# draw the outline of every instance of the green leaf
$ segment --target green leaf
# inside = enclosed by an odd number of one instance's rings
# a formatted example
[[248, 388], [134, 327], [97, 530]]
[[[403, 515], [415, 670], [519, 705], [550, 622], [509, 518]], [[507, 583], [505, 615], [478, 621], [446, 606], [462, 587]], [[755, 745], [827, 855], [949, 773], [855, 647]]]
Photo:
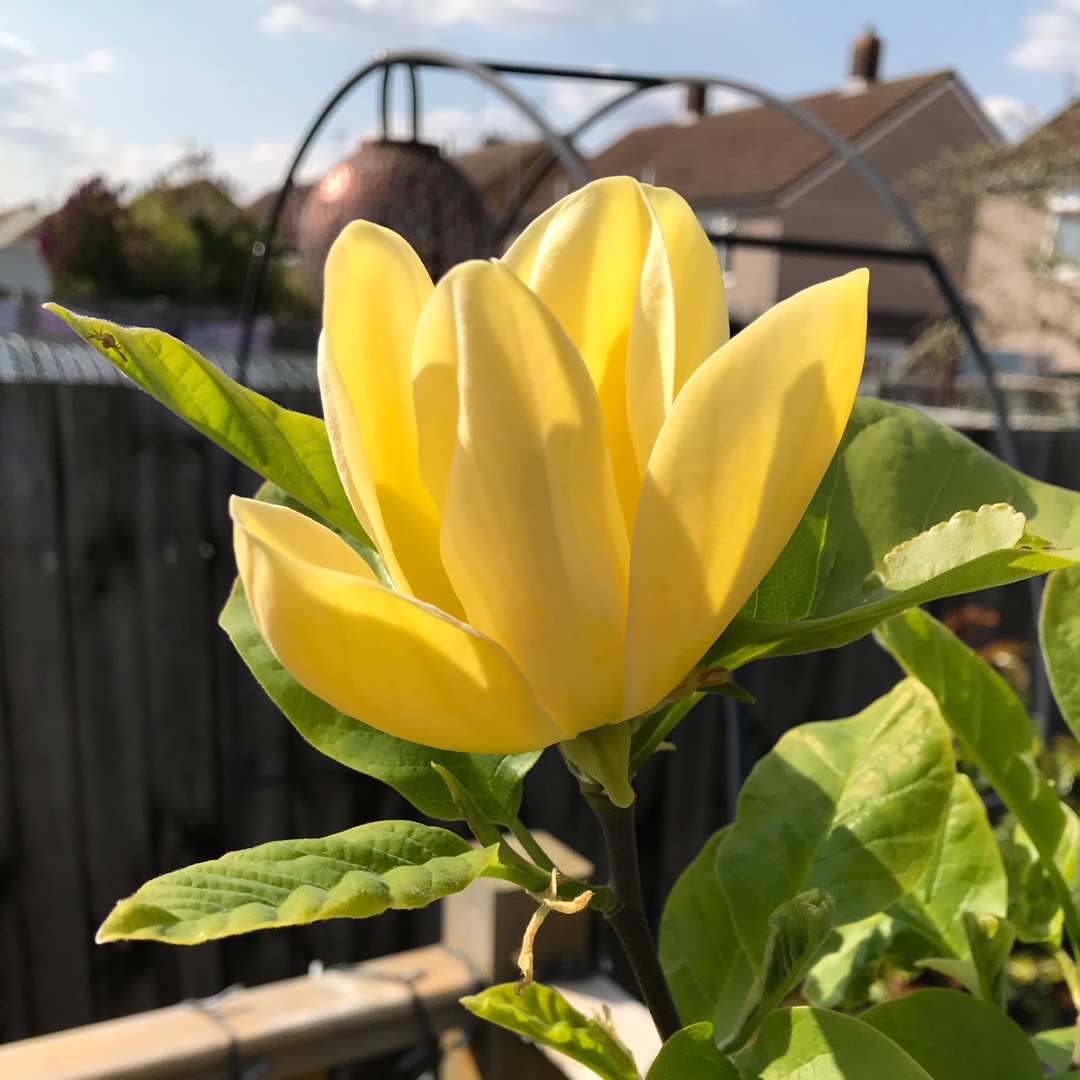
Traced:
[[858, 921], [888, 907], [917, 883], [932, 852], [953, 786], [954, 764], [950, 738], [931, 695], [915, 680], [907, 680], [853, 719], [805, 725], [787, 733], [753, 770], [742, 791], [735, 823], [724, 834], [713, 837], [673, 889], [661, 920], [659, 953], [684, 1022], [712, 1021], [719, 1043], [732, 1033], [764, 961], [772, 911], [804, 891], [817, 888], [835, 898], [837, 925]]
[[[913, 409], [871, 399], [858, 399], [839, 449], [803, 519], [782, 554], [737, 617], [703, 660], [733, 668], [758, 656], [781, 655], [840, 645], [866, 634], [886, 617], [929, 600], [1001, 584], [1074, 564], [1080, 552], [1065, 550], [1080, 545], [1080, 494], [1033, 480], [1011, 469], [961, 435]], [[1024, 524], [994, 504], [1006, 504], [1024, 516]], [[1028, 534], [1049, 539], [1052, 547]], [[901, 581], [900, 572], [915, 580]]]
[[1040, 619], [1040, 635], [1048, 676], [1063, 717], [1075, 737], [1080, 739], [1080, 568], [1066, 568], [1051, 575], [1045, 588]]
[[977, 511], [962, 510], [888, 552], [883, 559], [882, 583], [894, 590], [928, 581], [984, 555], [1014, 548], [1025, 540], [1025, 517], [1007, 504], [982, 505]]
[[954, 957], [924, 957], [919, 962], [919, 966], [935, 971], [958, 982], [979, 999], [1000, 1009], [1005, 1009], [1007, 1001], [1007, 966], [1016, 935], [1015, 929], [1009, 921], [992, 916], [979, 916], [971, 912], [964, 912], [963, 925], [966, 934], [969, 959], [958, 959]]
[[704, 1022], [683, 1029], [667, 1040], [648, 1072], [646, 1080], [740, 1080], [739, 1071], [727, 1056], [716, 1048], [711, 1024]]
[[905, 670], [930, 688], [954, 734], [1032, 840], [1052, 880], [1072, 940], [1080, 942], [1080, 868], [1077, 863], [1080, 826], [1075, 815], [1062, 805], [1049, 779], [1039, 771], [1034, 752], [1032, 727], [1025, 709], [1010, 687], [991, 667], [947, 629], [923, 611], [913, 609], [879, 627], [878, 638]]
[[1063, 927], [1063, 909], [1051, 875], [1043, 863], [1036, 848], [1023, 828], [1009, 817], [999, 825], [998, 840], [1009, 882], [1008, 920], [1016, 927], [1017, 936], [1021, 942], [1047, 944], [1056, 949], [1061, 946]]
[[910, 1056], [935, 1080], [995, 1080], [1042, 1080], [1043, 1074], [1036, 1054], [1025, 1032], [997, 1008], [957, 991], [942, 989], [926, 989], [880, 1004], [862, 1013], [860, 1019], [886, 1036]]
[[177, 944], [192, 944], [266, 928], [303, 924], [336, 917], [364, 918], [387, 910], [420, 908], [444, 896], [461, 891], [493, 862], [496, 848], [475, 849], [464, 839], [443, 829], [407, 821], [386, 821], [362, 825], [324, 838], [274, 841], [154, 878], [132, 896], [118, 903], [99, 930], [96, 940], [148, 939]]
[[632, 778], [638, 770], [660, 746], [674, 728], [701, 699], [704, 694], [699, 692], [647, 715], [634, 724], [630, 752], [629, 772]]
[[947, 813], [923, 875], [912, 891], [898, 901], [889, 911], [895, 918], [920, 934], [943, 956], [968, 958], [970, 954], [962, 918], [964, 912], [1003, 917], [1007, 914], [1008, 887], [1004, 864], [981, 799], [968, 778], [962, 774], [956, 774]]
[[1032, 1037], [1032, 1045], [1040, 1061], [1055, 1072], [1064, 1072], [1069, 1069], [1072, 1054], [1077, 1038], [1077, 1029], [1074, 1025], [1040, 1032]]
[[862, 1080], [873, 1077], [883, 1080], [936, 1080], [899, 1046], [879, 1031], [857, 1019], [825, 1010], [802, 1007], [774, 1012], [763, 1022], [757, 1042], [736, 1056], [736, 1063], [743, 1080]]
[[896, 927], [894, 920], [884, 913], [878, 913], [859, 921], [833, 930], [827, 938], [817, 961], [810, 970], [801, 990], [811, 1005], [828, 1008], [855, 1008], [868, 1000], [870, 988], [876, 978], [876, 968], [886, 953]]
[[732, 1050], [745, 1045], [767, 1015], [780, 1004], [800, 978], [804, 969], [823, 944], [831, 927], [835, 904], [831, 897], [815, 889], [802, 894], [779, 906], [769, 920], [769, 931], [763, 962], [738, 1019], [736, 1033], [721, 1043], [721, 1049]]
[[1004, 1009], [1007, 1001], [1006, 985], [1007, 979], [1007, 965], [1016, 937], [1016, 930], [1009, 921], [989, 915], [978, 915], [972, 912], [964, 912], [963, 923], [978, 980], [975, 991], [982, 1000], [1000, 1009]]
[[[659, 942], [660, 957], [672, 993], [683, 1021], [695, 1025], [712, 1016], [721, 985], [713, 966], [718, 955], [731, 963], [736, 957], [726, 952], [736, 936], [723, 887], [716, 873], [716, 857], [720, 846], [733, 827], [729, 825], [719, 830], [708, 839], [697, 856], [679, 877], [667, 899], [661, 920]], [[713, 934], [718, 935], [714, 944], [711, 939]], [[751, 984], [755, 973], [750, 972]]]
[[233, 456], [331, 522], [370, 545], [341, 485], [323, 419], [282, 408], [259, 394], [235, 382], [215, 365], [176, 339], [158, 330], [126, 327], [97, 318], [81, 316], [54, 304], [45, 304], [133, 382]]
[[922, 936], [901, 925], [889, 915], [880, 913], [833, 930], [801, 989], [809, 1003], [815, 1006], [853, 1010], [870, 1003], [876, 984], [897, 974], [918, 971], [932, 947]]
[[630, 1053], [613, 1032], [598, 1020], [587, 1018], [575, 1009], [554, 989], [535, 983], [528, 985], [518, 994], [513, 983], [492, 986], [478, 994], [461, 999], [461, 1003], [472, 1013], [528, 1039], [559, 1051], [588, 1067], [605, 1080], [640, 1080], [640, 1075]]
[[256, 628], [240, 582], [236, 582], [219, 620], [260, 685], [298, 731], [314, 747], [341, 764], [390, 785], [427, 816], [454, 821], [462, 817], [445, 784], [430, 766], [437, 762], [466, 789], [486, 817], [499, 824], [511, 824], [520, 803], [522, 780], [538, 759], [539, 752], [511, 755], [479, 755], [437, 750], [390, 736], [342, 713], [301, 687], [276, 659]]

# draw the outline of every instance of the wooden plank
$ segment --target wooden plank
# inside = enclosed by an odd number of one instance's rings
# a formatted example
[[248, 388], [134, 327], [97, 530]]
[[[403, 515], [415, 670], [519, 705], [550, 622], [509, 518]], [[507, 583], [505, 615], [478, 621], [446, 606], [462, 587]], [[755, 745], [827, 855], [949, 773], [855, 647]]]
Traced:
[[[93, 924], [100, 924], [117, 900], [129, 894], [152, 874], [146, 759], [144, 652], [140, 622], [134, 517], [138, 444], [133, 419], [136, 393], [122, 386], [64, 386], [57, 389], [65, 502], [64, 511], [70, 629], [85, 842], [84, 855], [88, 869], [88, 913]], [[96, 1016], [117, 1016], [156, 1004], [153, 949], [141, 943], [126, 943], [96, 950], [92, 955]]]
[[180, 1005], [0, 1048], [0, 1076], [34, 1080], [235, 1080], [237, 1063], [244, 1069], [258, 1067], [261, 1080], [281, 1080], [302, 1073], [371, 1059], [412, 1045], [470, 1020], [457, 1000], [478, 988], [468, 963], [441, 946], [431, 946], [350, 968], [338, 969], [235, 993], [202, 1003]]
[[0, 746], [5, 749], [0, 755], [0, 959], [0, 1042], [23, 1038], [31, 1034], [24, 983], [28, 976], [26, 951], [18, 903], [18, 824], [15, 812], [14, 782], [11, 774], [9, 718], [5, 685], [5, 665], [3, 641], [0, 637]]
[[[213, 681], [214, 638], [219, 632], [208, 561], [213, 553], [207, 508], [207, 441], [145, 394], [132, 397], [138, 434], [137, 497], [132, 508], [136, 542], [139, 608], [144, 653], [146, 697], [144, 719], [147, 740], [153, 861], [152, 873], [159, 874], [220, 855], [226, 848], [219, 804], [219, 766]], [[162, 1004], [213, 994], [224, 986], [220, 943], [208, 943], [195, 949], [161, 949], [156, 958]]]
[[61, 509], [62, 483], [58, 467], [55, 389], [45, 385], [8, 385], [0, 391], [0, 572], [0, 635], [4, 643], [4, 696], [12, 797], [19, 833], [14, 846], [13, 882], [27, 957], [23, 994], [28, 1024], [38, 1032], [84, 1023], [93, 1018], [90, 967], [91, 931], [84, 905], [86, 886], [74, 714], [69, 684], [71, 659], [66, 606], [66, 556]]

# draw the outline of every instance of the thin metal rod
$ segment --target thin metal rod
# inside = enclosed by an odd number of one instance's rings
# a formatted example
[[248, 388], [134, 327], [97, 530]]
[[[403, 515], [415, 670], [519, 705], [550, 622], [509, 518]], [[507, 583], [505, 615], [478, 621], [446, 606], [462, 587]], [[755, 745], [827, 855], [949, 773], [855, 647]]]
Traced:
[[386, 139], [390, 138], [390, 118], [392, 65], [387, 64], [383, 70], [382, 75], [380, 101], [381, 138]]
[[[495, 224], [495, 236], [497, 244], [505, 240], [514, 221], [545, 172], [557, 158], [550, 146], [545, 146], [525, 175], [501, 212]], [[567, 140], [576, 146], [576, 140], [601, 119], [644, 91], [655, 88], [656, 84], [635, 86], [600, 106], [566, 134]]]
[[870, 258], [881, 258], [890, 260], [923, 263], [927, 263], [927, 253], [913, 248], [900, 248], [888, 245], [861, 244], [796, 237], [765, 237], [734, 233], [718, 233], [706, 230], [706, 234], [714, 244], [721, 243], [731, 246], [757, 247], [799, 253]]
[[419, 120], [420, 114], [420, 92], [416, 64], [407, 64], [407, 70], [409, 79], [410, 91], [411, 119], [411, 137], [414, 142], [419, 141], [420, 124]]

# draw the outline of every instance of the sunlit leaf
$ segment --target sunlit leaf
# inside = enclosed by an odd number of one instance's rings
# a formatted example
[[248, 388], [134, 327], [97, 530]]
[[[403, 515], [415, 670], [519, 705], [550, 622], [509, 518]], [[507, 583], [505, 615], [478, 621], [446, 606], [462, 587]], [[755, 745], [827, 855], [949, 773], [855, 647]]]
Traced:
[[151, 939], [177, 944], [192, 944], [261, 929], [302, 924], [337, 917], [366, 918], [390, 909], [416, 909], [466, 887], [494, 861], [496, 848], [474, 849], [467, 841], [445, 830], [408, 821], [386, 821], [367, 824], [323, 838], [274, 841], [154, 878], [114, 908], [98, 932], [98, 942], [126, 939]]
[[462, 999], [462, 1004], [474, 1014], [531, 1040], [559, 1051], [590, 1068], [604, 1080], [639, 1080], [640, 1075], [630, 1053], [613, 1032], [598, 1020], [586, 1017], [575, 1009], [555, 989], [536, 983], [529, 984], [518, 994], [513, 983], [492, 986], [478, 994]]
[[123, 326], [95, 317], [82, 316], [54, 304], [46, 305], [129, 379], [229, 453], [339, 527], [371, 545], [348, 500], [337, 472], [323, 419], [285, 409], [229, 377], [221, 369], [178, 340], [158, 330]]
[[922, 877], [912, 890], [890, 909], [890, 913], [920, 934], [944, 956], [970, 957], [963, 919], [965, 911], [1004, 918], [1007, 912], [1008, 888], [1003, 861], [981, 799], [968, 778], [957, 773], [943, 826]]
[[1080, 568], [1066, 568], [1051, 575], [1045, 588], [1040, 621], [1040, 636], [1048, 674], [1054, 694], [1063, 717], [1076, 738], [1080, 738]]
[[879, 641], [891, 652], [905, 670], [926, 685], [936, 697], [943, 716], [973, 762], [977, 765], [1034, 844], [1052, 881], [1071, 937], [1080, 941], [1080, 825], [1075, 814], [1061, 803], [1050, 781], [1040, 771], [1035, 758], [1032, 727], [1022, 703], [1000, 675], [940, 623], [921, 610], [914, 609], [886, 622], [878, 631]]
[[890, 615], [940, 597], [964, 593], [1073, 565], [1079, 557], [1080, 529], [1080, 494], [1035, 480], [1016, 472], [963, 436], [913, 409], [877, 400], [859, 398], [840, 447], [800, 526], [753, 596], [704, 660], [733, 668], [757, 656], [790, 654], [840, 645], [864, 635]]
[[1023, 1030], [999, 1009], [960, 992], [943, 989], [925, 989], [875, 1006], [860, 1015], [860, 1019], [886, 1036], [901, 1048], [935, 1080], [987, 1080], [998, 1077], [1010, 1080], [1042, 1080], [1043, 1074], [1036, 1054]]
[[711, 1024], [702, 1022], [683, 1029], [667, 1040], [648, 1072], [646, 1080], [740, 1080], [740, 1073], [730, 1059], [716, 1048]]
[[910, 679], [852, 719], [805, 725], [787, 733], [755, 768], [742, 789], [735, 825], [711, 840], [675, 885], [661, 920], [660, 955], [684, 1022], [710, 1020], [720, 1044], [734, 1033], [765, 959], [770, 916], [781, 904], [810, 889], [819, 889], [836, 900], [835, 925], [854, 922], [884, 910], [918, 882], [938, 837], [955, 776], [950, 737], [930, 693]]
[[740, 1075], [747, 1080], [856, 1080], [873, 1077], [891, 1080], [937, 1080], [893, 1041], [874, 1028], [857, 1019], [829, 1011], [803, 1007], [774, 1012], [765, 1021], [756, 1042], [736, 1056]]

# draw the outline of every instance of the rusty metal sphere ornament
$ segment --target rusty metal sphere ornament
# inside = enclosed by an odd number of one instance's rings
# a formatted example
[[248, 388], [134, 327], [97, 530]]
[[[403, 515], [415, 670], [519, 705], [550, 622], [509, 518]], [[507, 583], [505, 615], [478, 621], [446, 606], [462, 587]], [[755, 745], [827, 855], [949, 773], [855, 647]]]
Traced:
[[437, 145], [379, 138], [362, 141], [356, 151], [330, 170], [307, 196], [298, 222], [297, 246], [305, 272], [318, 296], [322, 296], [324, 264], [333, 241], [350, 221], [362, 219], [387, 227], [405, 237], [435, 281], [454, 265], [471, 258], [486, 258], [496, 254], [494, 225], [479, 191], [457, 167], [442, 156]]

